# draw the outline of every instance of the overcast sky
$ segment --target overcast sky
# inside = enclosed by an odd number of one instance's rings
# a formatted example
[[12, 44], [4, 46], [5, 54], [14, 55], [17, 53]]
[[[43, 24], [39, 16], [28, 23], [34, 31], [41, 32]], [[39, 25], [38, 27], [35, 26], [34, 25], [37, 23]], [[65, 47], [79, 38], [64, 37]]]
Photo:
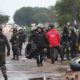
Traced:
[[[56, 1], [57, 0], [0, 0], [0, 13], [1, 11], [10, 16], [13, 17], [13, 15], [17, 9], [20, 9], [22, 7], [48, 7], [52, 5], [55, 5]], [[10, 18], [10, 22], [13, 22], [12, 19], [13, 18]]]

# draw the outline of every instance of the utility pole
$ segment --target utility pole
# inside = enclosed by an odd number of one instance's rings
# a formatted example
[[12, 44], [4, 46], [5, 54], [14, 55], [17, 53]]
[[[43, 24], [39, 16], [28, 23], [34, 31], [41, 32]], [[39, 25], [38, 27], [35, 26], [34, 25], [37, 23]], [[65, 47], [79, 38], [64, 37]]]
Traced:
[[77, 12], [76, 8], [77, 8], [76, 0], [72, 0], [73, 6], [72, 4], [73, 9], [72, 7], [73, 19], [73, 24], [75, 28], [77, 24]]

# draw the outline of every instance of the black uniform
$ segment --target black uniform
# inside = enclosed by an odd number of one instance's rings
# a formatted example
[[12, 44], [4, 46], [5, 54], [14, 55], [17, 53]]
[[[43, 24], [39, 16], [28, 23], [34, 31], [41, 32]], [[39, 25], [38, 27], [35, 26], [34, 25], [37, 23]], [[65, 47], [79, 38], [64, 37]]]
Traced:
[[13, 32], [12, 36], [10, 40], [12, 47], [13, 54], [13, 58], [11, 59], [16, 60], [14, 59], [18, 60], [19, 58], [19, 54], [18, 43], [19, 45], [18, 41], [18, 37], [17, 32]]
[[71, 58], [72, 58], [76, 57], [77, 53], [76, 45], [77, 41], [77, 34], [73, 31], [75, 30], [71, 30], [70, 41], [71, 53]]
[[26, 47], [25, 52], [26, 56], [25, 54], [26, 58], [31, 59], [35, 57], [36, 49], [35, 45], [36, 46], [35, 42], [35, 38], [36, 30], [31, 30], [31, 32], [29, 36], [28, 37], [28, 43]]
[[65, 28], [64, 26], [62, 34], [61, 41], [62, 46], [63, 54], [66, 54], [67, 55], [67, 59], [69, 59], [70, 55], [69, 54], [69, 45], [70, 39], [69, 32], [66, 26]]
[[19, 30], [18, 39], [18, 45], [20, 52], [20, 56], [21, 54], [21, 52], [23, 44], [25, 41], [25, 35], [22, 29]]
[[5, 80], [8, 80], [6, 72], [5, 60], [6, 62], [5, 56], [6, 56], [5, 52], [6, 50], [5, 49], [7, 45], [7, 54], [9, 57], [10, 53], [10, 47], [7, 39], [5, 35], [2, 34], [2, 30], [0, 30], [0, 64], [1, 70], [3, 74]]
[[37, 51], [36, 55], [37, 53], [36, 57], [37, 63], [38, 66], [42, 66], [43, 64], [42, 65], [43, 61], [44, 53], [44, 48], [46, 48], [46, 38], [44, 32], [42, 30], [41, 32], [37, 31], [35, 35], [35, 42], [37, 46]]

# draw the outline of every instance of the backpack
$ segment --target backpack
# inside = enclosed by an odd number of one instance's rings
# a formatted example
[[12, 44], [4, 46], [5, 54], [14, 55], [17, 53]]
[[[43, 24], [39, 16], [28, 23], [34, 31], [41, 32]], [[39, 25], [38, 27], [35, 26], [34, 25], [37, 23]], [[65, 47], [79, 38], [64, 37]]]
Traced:
[[52, 45], [53, 47], [59, 45], [60, 43], [59, 38], [59, 34], [58, 36], [57, 32], [49, 32], [48, 36], [49, 40], [48, 38], [50, 45]]

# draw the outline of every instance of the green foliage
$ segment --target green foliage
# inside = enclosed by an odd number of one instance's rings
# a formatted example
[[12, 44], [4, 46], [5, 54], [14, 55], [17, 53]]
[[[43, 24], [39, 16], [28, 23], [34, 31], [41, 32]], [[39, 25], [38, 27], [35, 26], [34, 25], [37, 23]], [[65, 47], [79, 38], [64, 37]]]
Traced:
[[38, 13], [33, 16], [34, 22], [39, 23], [39, 22], [44, 23], [49, 21], [49, 17], [48, 14], [44, 13]]
[[14, 16], [14, 20], [16, 24], [21, 25], [27, 25], [31, 23], [33, 21], [32, 16], [33, 16], [32, 12], [32, 8], [31, 7], [25, 8], [27, 7], [24, 7], [20, 9], [15, 12]]
[[[72, 23], [73, 19], [74, 14], [73, 16], [73, 9], [74, 11], [73, 6], [73, 0], [60, 0], [58, 1], [57, 1], [55, 6], [55, 10], [58, 16], [57, 15], [57, 19], [58, 21], [60, 26], [66, 24], [68, 23], [66, 22], [68, 22]], [[76, 1], [76, 5], [77, 11], [76, 10], [78, 20], [80, 20], [79, 17], [80, 19], [79, 15], [80, 11], [80, 0], [74, 0]]]
[[30, 26], [26, 26], [26, 30], [28, 34], [29, 32], [30, 34], [31, 28]]
[[43, 23], [48, 22], [53, 22], [54, 21], [50, 16], [50, 14], [49, 9], [45, 8], [41, 8], [35, 7], [36, 8], [29, 7], [25, 8], [27, 7], [24, 7], [20, 9], [15, 12], [14, 16], [14, 20], [16, 24], [21, 25], [30, 25], [30, 24], [35, 22], [36, 23], [41, 23], [39, 22]]
[[9, 19], [9, 16], [6, 16], [0, 15], [0, 24], [7, 23]]

